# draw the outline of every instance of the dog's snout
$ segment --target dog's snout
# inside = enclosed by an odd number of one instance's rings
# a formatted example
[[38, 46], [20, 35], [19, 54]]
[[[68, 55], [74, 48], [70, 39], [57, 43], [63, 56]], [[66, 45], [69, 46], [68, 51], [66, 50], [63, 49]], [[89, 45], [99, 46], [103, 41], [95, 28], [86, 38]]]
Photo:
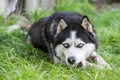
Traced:
[[68, 60], [69, 65], [70, 64], [74, 64], [76, 62], [76, 58], [74, 57], [69, 57]]

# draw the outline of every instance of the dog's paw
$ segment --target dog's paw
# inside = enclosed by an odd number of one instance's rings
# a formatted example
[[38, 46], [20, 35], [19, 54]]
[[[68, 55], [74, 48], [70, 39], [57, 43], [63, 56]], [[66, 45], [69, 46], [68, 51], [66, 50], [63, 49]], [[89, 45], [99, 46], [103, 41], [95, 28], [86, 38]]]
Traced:
[[105, 64], [100, 65], [100, 64], [91, 63], [87, 61], [87, 66], [89, 66], [99, 69], [104, 70], [105, 69], [112, 70], [112, 67], [108, 64], [107, 63]]
[[113, 70], [112, 69], [112, 67], [107, 63], [103, 65], [99, 65], [103, 67], [103, 69]]

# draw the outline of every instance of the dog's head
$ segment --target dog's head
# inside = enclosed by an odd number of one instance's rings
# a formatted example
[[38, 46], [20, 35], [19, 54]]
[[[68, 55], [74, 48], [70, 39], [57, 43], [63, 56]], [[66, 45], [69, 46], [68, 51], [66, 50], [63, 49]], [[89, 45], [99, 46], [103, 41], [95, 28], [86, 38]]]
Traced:
[[87, 16], [84, 16], [81, 21], [78, 21], [78, 23], [72, 23], [74, 22], [68, 23], [67, 22], [64, 18], [61, 18], [60, 20], [57, 28], [55, 42], [55, 46], [54, 44], [55, 48], [56, 56], [59, 57], [62, 62], [64, 62], [69, 65], [76, 65], [82, 63], [82, 65], [83, 67], [85, 63], [84, 63], [89, 56], [90, 58], [91, 52], [92, 54], [93, 50], [94, 52], [97, 46], [97, 43], [96, 36], [91, 23], [90, 22]]

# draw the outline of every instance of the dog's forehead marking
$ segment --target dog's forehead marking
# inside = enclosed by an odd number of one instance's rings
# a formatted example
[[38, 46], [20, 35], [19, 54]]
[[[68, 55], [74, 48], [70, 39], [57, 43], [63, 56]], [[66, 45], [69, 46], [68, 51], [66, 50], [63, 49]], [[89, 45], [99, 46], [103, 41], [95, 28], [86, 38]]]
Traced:
[[76, 33], [78, 32], [75, 31], [71, 31], [70, 41], [71, 39], [72, 41], [73, 42], [77, 44], [80, 43], [84, 43], [84, 41], [83, 41], [79, 38], [76, 37]]
[[80, 37], [78, 38], [77, 39], [77, 34], [76, 33], [78, 32], [74, 31], [71, 31], [70, 33], [70, 37], [66, 39], [63, 43], [69, 43], [70, 45], [75, 44], [73, 45], [78, 45], [80, 43], [86, 44], [85, 43], [83, 40], [82, 41]]
[[70, 37], [72, 40], [73, 41], [77, 40], [76, 39], [76, 31], [71, 31], [71, 36]]

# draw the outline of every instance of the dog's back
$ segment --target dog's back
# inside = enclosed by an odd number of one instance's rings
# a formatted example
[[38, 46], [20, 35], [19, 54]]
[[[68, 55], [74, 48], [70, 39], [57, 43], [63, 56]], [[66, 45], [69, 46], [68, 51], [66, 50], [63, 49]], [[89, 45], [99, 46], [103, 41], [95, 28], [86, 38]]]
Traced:
[[28, 32], [27, 37], [27, 43], [29, 43], [33, 45], [35, 47], [44, 51], [45, 53], [47, 51], [47, 47], [44, 41], [42, 33], [43, 35], [44, 33], [43, 29], [44, 29], [48, 18], [46, 17], [45, 17], [39, 20], [33, 24]]

